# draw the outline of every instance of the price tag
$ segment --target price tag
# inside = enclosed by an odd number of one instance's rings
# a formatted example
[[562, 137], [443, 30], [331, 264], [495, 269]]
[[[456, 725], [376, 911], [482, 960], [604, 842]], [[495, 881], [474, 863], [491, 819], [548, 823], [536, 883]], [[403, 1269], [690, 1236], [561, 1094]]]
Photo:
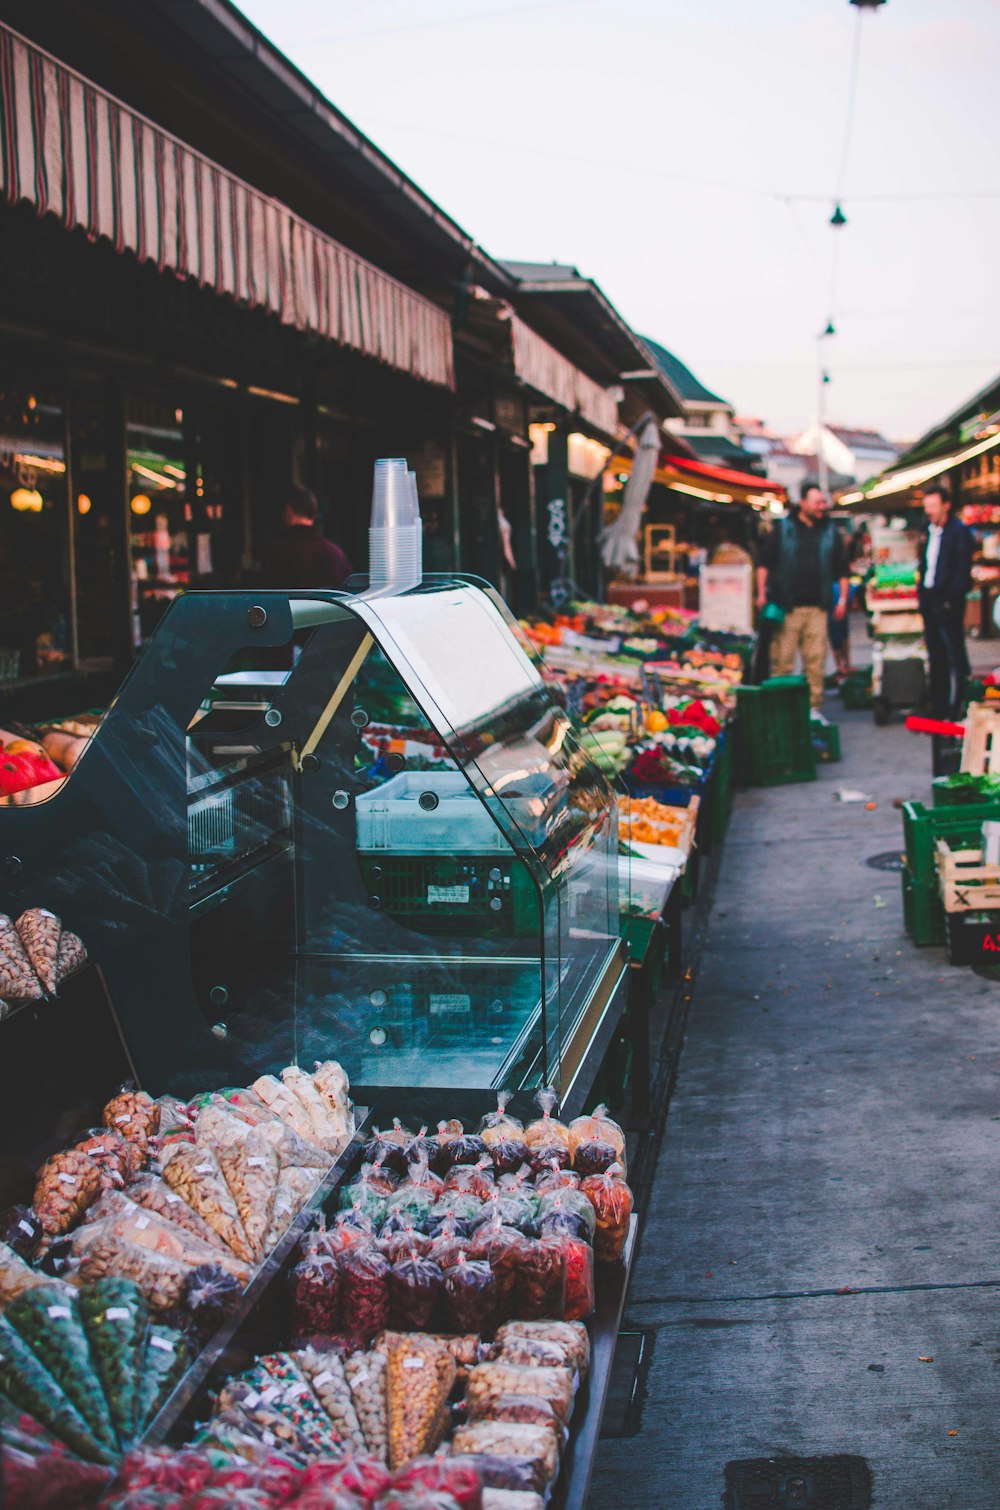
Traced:
[[68, 1306], [55, 1305], [47, 1307], [47, 1313], [50, 1319], [69, 1319], [72, 1313]]
[[173, 1341], [157, 1336], [151, 1336], [149, 1345], [160, 1350], [173, 1353], [177, 1350]]
[[286, 1391], [285, 1398], [287, 1402], [293, 1402], [304, 1393], [308, 1393], [310, 1386], [304, 1383], [298, 1382], [290, 1386]]
[[334, 1379], [334, 1375], [330, 1370], [325, 1370], [313, 1378], [313, 1385], [318, 1388], [330, 1382]]
[[212, 1174], [214, 1171], [212, 1164], [203, 1164], [194, 1167], [194, 1172], [200, 1174]]
[[35, 1234], [34, 1230], [30, 1224], [22, 1218], [18, 1223], [18, 1229], [23, 1232], [28, 1236], [33, 1238]]
[[171, 1191], [167, 1191], [165, 1194], [166, 1201], [171, 1204], [175, 1204], [182, 1201], [182, 1197]]
[[425, 1365], [425, 1359], [417, 1357], [403, 1359], [403, 1368], [408, 1370], [417, 1369], [422, 1369]]
[[280, 1395], [281, 1391], [279, 1387], [275, 1385], [270, 1385], [262, 1391], [261, 1398], [264, 1403], [269, 1404], [273, 1401]]
[[266, 1167], [267, 1161], [263, 1157], [257, 1156], [251, 1156], [247, 1162], [249, 1167]]
[[73, 1175], [62, 1173], [57, 1175], [58, 1181], [64, 1184], [75, 1186], [77, 1182], [77, 1177]]
[[110, 1307], [105, 1313], [105, 1319], [109, 1321], [118, 1320], [123, 1320], [127, 1321], [132, 1319], [132, 1313], [127, 1307]]
[[121, 1114], [123, 1115], [116, 1116], [114, 1120], [116, 1125], [124, 1125], [130, 1123], [132, 1119], [130, 1114]]
[[367, 1369], [361, 1369], [353, 1375], [353, 1382], [356, 1384], [361, 1384], [369, 1380], [370, 1374]]
[[268, 1445], [274, 1445], [276, 1441], [275, 1434], [268, 1429], [266, 1429], [261, 1432], [262, 1440]]
[[251, 1390], [244, 1397], [243, 1402], [249, 1409], [255, 1409], [260, 1403], [261, 1398], [258, 1392]]
[[147, 1215], [143, 1215], [135, 1219], [135, 1228], [138, 1230], [145, 1230], [150, 1224], [150, 1219]]

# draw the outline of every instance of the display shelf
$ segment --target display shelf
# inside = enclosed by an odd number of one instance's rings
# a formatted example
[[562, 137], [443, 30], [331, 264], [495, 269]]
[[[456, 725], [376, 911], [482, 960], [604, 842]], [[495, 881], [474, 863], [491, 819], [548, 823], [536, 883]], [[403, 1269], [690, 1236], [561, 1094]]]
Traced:
[[215, 1370], [285, 1268], [304, 1233], [312, 1224], [346, 1174], [356, 1162], [371, 1123], [369, 1110], [355, 1107], [355, 1134], [275, 1246], [253, 1276], [233, 1314], [199, 1352], [144, 1434], [140, 1445], [148, 1447], [162, 1444], [189, 1410], [211, 1373]]
[[633, 1214], [621, 1264], [596, 1266], [596, 1310], [590, 1323], [591, 1345], [591, 1365], [588, 1377], [578, 1392], [562, 1469], [551, 1502], [551, 1510], [584, 1510], [597, 1453], [616, 1346], [637, 1241], [638, 1219]]

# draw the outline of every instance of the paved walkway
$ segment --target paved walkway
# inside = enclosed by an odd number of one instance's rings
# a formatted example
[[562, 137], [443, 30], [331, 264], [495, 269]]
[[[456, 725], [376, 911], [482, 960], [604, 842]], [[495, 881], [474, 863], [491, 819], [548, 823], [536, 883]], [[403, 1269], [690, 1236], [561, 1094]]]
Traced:
[[[833, 700], [827, 708], [841, 723], [845, 759], [811, 784], [742, 793], [737, 800], [694, 982], [689, 1025], [627, 1308], [625, 1325], [648, 1330], [651, 1351], [637, 1436], [605, 1440], [589, 1504], [598, 1510], [719, 1510], [729, 1461], [780, 1455], [860, 1454], [871, 1466], [876, 1510], [999, 1510], [1000, 1489], [1000, 984], [946, 964], [942, 950], [916, 950], [903, 932], [899, 876], [869, 867], [868, 859], [901, 848], [901, 819], [892, 798], [929, 798], [930, 745], [898, 724], [876, 731], [869, 714], [844, 714]], [[874, 811], [835, 799], [841, 786], [861, 787], [878, 802]]]

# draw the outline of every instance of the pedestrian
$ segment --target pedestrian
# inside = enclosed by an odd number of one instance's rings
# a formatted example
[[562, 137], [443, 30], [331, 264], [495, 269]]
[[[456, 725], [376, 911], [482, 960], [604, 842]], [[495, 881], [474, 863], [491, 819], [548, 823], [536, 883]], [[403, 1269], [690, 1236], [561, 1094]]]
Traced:
[[319, 532], [319, 507], [314, 493], [303, 485], [293, 485], [287, 492], [282, 510], [282, 527], [270, 551], [264, 575], [266, 583], [278, 588], [339, 588], [352, 571], [350, 562], [342, 549]]
[[841, 598], [840, 582], [834, 583], [834, 605], [828, 616], [828, 636], [830, 648], [834, 658], [837, 676], [840, 680], [852, 672], [850, 638], [850, 612], [854, 589], [849, 579], [847, 597], [848, 612], [839, 616], [837, 611]]
[[828, 615], [839, 621], [846, 617], [848, 606], [848, 572], [846, 548], [842, 535], [827, 514], [827, 500], [817, 483], [804, 482], [797, 512], [780, 520], [763, 542], [757, 574], [757, 605], [774, 626], [771, 650], [772, 676], [791, 675], [798, 654], [809, 683], [812, 709], [822, 711], [825, 668], [829, 646]]
[[931, 482], [923, 490], [923, 506], [929, 529], [922, 544], [919, 563], [919, 604], [923, 619], [930, 672], [930, 698], [932, 715], [940, 719], [957, 716], [970, 666], [965, 643], [964, 626], [965, 599], [970, 588], [973, 547], [973, 533], [953, 514], [951, 493], [945, 482]]

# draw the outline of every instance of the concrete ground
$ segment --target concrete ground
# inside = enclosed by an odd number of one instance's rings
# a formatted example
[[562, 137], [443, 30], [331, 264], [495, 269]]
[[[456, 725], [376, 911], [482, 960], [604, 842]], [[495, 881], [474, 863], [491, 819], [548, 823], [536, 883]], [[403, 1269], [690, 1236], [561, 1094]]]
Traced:
[[[629, 1424], [603, 1442], [589, 1503], [597, 1510], [718, 1510], [729, 1461], [774, 1456], [860, 1455], [871, 1465], [876, 1510], [997, 1510], [1000, 1505], [1000, 1214], [1000, 984], [946, 963], [942, 949], [915, 949], [903, 930], [899, 874], [869, 867], [869, 858], [900, 850], [902, 826], [894, 798], [930, 799], [930, 742], [895, 723], [876, 730], [869, 713], [849, 714], [831, 697], [826, 712], [840, 723], [844, 758], [813, 782], [738, 795], [696, 966], [687, 1032], [626, 1309], [626, 1328], [646, 1332], [647, 1354]], [[861, 788], [877, 805], [837, 800], [840, 787]], [[983, 644], [974, 659], [989, 666], [1000, 653]]]

